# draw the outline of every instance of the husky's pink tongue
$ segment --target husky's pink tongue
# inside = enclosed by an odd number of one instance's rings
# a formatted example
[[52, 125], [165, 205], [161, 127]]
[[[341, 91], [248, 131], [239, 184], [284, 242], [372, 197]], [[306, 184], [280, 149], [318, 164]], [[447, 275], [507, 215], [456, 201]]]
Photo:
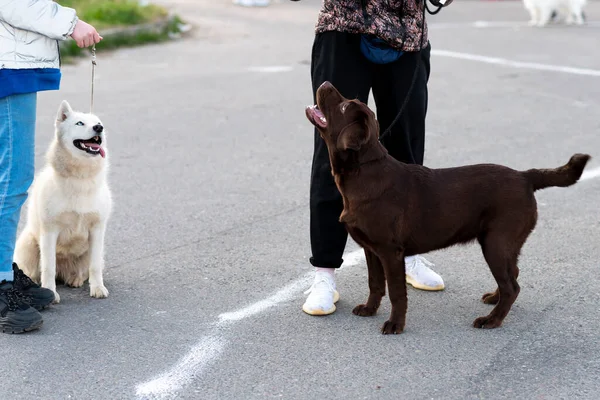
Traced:
[[99, 151], [101, 156], [104, 158], [105, 158], [105, 154], [104, 150], [100, 145], [92, 143], [88, 143], [87, 146], [88, 147]]

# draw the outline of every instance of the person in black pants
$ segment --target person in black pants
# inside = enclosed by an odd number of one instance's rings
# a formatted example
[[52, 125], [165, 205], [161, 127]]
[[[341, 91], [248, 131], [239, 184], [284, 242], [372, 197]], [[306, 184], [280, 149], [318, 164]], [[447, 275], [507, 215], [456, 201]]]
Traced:
[[[381, 133], [385, 132], [395, 119], [407, 97], [413, 79], [413, 87], [405, 107], [400, 117], [382, 141], [391, 156], [404, 163], [424, 164], [425, 124], [428, 100], [427, 84], [430, 72], [430, 43], [425, 38], [424, 15], [416, 0], [394, 1], [372, 1], [361, 9], [356, 0], [325, 0], [318, 21], [312, 52], [311, 72], [314, 99], [316, 104], [316, 91], [323, 82], [330, 81], [344, 97], [367, 103], [371, 89], [376, 104]], [[310, 262], [316, 269], [316, 276], [302, 309], [310, 315], [326, 315], [335, 312], [335, 303], [339, 298], [334, 279], [334, 271], [343, 264], [343, 254], [348, 236], [346, 229], [338, 220], [343, 208], [342, 199], [333, 179], [326, 144], [315, 129], [310, 192], [310, 234], [312, 254]], [[421, 255], [405, 258], [407, 282], [421, 290], [444, 290], [444, 283], [441, 277], [426, 265], [432, 265]], [[365, 38], [389, 44], [392, 52], [396, 50], [396, 61], [379, 63], [361, 49], [362, 42]], [[390, 28], [391, 14], [397, 18], [399, 29]], [[402, 20], [403, 11], [405, 16], [416, 15], [422, 19]], [[371, 11], [372, 18], [365, 18], [364, 10]], [[362, 19], [364, 24], [355, 24]]]

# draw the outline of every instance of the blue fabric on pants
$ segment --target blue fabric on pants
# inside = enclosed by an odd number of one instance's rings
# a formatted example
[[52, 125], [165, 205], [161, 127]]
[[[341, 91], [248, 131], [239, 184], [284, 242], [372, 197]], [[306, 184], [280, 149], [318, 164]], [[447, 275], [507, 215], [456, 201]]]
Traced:
[[27, 93], [8, 96], [0, 99], [0, 281], [13, 279], [12, 265], [17, 229], [20, 217], [20, 211], [27, 198], [27, 192], [33, 180], [34, 174], [36, 108], [37, 98], [37, 93]]

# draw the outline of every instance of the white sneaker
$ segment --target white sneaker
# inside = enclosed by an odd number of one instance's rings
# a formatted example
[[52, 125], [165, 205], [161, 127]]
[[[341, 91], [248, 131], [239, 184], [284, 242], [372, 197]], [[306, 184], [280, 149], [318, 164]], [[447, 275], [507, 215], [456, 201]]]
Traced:
[[427, 266], [433, 266], [435, 265], [419, 255], [415, 256], [410, 256], [405, 258], [405, 263], [406, 281], [417, 289], [432, 291], [436, 291], [443, 290], [445, 287], [443, 280], [439, 275]]
[[334, 278], [330, 274], [317, 271], [314, 283], [304, 294], [309, 294], [302, 308], [304, 312], [310, 315], [326, 315], [331, 314], [337, 310], [335, 304], [339, 299], [339, 293], [337, 292]]

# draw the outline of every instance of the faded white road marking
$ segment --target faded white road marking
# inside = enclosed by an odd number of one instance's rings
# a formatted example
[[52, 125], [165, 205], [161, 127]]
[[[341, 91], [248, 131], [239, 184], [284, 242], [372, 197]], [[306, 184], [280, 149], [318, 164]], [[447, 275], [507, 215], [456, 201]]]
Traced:
[[[468, 22], [458, 22], [436, 23], [432, 23], [427, 26], [431, 29], [471, 28], [484, 29], [506, 28], [510, 28], [514, 29], [521, 28], [536, 30], [540, 28], [529, 26], [527, 21], [492, 21], [478, 20], [480, 21]], [[559, 29], [563, 28], [566, 29], [580, 29], [580, 27], [572, 26], [574, 27], [567, 27], [564, 25], [556, 24], [558, 25], [550, 25], [543, 29], [551, 29], [555, 26]], [[600, 26], [600, 21], [588, 21], [585, 28], [596, 27]]]
[[[237, 311], [225, 313], [219, 315], [219, 324], [237, 321], [259, 313], [269, 308], [277, 305], [283, 302], [290, 300], [307, 288], [314, 276], [314, 272], [309, 272], [300, 278], [284, 287], [273, 295], [263, 300], [259, 301]], [[365, 260], [363, 249], [359, 249], [349, 253], [344, 256], [344, 261], [340, 269], [360, 264]]]
[[289, 300], [295, 297], [298, 293], [307, 288], [314, 274], [308, 273], [301, 278], [287, 285], [273, 295], [263, 300], [257, 302], [239, 310], [225, 313], [219, 315], [219, 322], [220, 324], [238, 321], [259, 313], [269, 308], [276, 306], [281, 303]]
[[287, 66], [283, 65], [279, 66], [275, 65], [276, 66], [260, 66], [248, 67], [247, 70], [253, 72], [271, 73], [288, 72], [293, 70], [293, 66]]
[[[431, 53], [436, 56], [479, 62], [513, 68], [524, 69], [564, 73], [583, 76], [587, 76], [600, 77], [600, 70], [596, 69], [574, 67], [570, 66], [518, 61], [498, 57], [494, 57], [477, 54], [458, 52], [446, 50], [432, 49]], [[274, 73], [289, 72], [293, 70], [294, 66], [276, 65], [274, 66], [255, 66], [246, 68], [247, 72]]]
[[[200, 375], [208, 364], [218, 358], [227, 344], [227, 340], [224, 338], [222, 328], [262, 312], [294, 298], [309, 286], [315, 273], [309, 272], [284, 287], [269, 297], [249, 305], [241, 309], [219, 315], [217, 322], [213, 324], [213, 331], [204, 337], [178, 362], [166, 372], [147, 382], [137, 385], [136, 394], [139, 399], [167, 399], [175, 397], [178, 392]], [[364, 252], [361, 248], [345, 255], [342, 269], [364, 263]]]
[[596, 167], [596, 168], [586, 171], [585, 170], [580, 179], [580, 181], [585, 180], [592, 179], [598, 177], [600, 177], [600, 167]]
[[185, 357], [184, 357], [175, 365], [167, 371], [151, 381], [138, 385], [136, 392], [138, 398], [145, 399], [165, 399], [174, 397], [177, 391], [190, 383], [195, 377], [199, 375], [208, 364], [219, 356], [226, 344], [225, 340], [215, 335], [205, 337], [196, 344]]
[[492, 57], [475, 54], [433, 49], [431, 52], [433, 55], [452, 58], [485, 63], [504, 66], [513, 68], [539, 70], [544, 71], [557, 72], [578, 75], [600, 77], [600, 70], [548, 64], [537, 63], [516, 61], [497, 57]]
[[[233, 312], [224, 313], [219, 316], [219, 324], [221, 324], [238, 321], [259, 313], [267, 309], [292, 299], [309, 286], [314, 276], [314, 272], [308, 272], [300, 278], [287, 285], [276, 293], [266, 299], [259, 301], [241, 309]], [[349, 253], [344, 256], [344, 260], [341, 269], [360, 264], [364, 259], [364, 251], [360, 249]]]
[[365, 259], [364, 250], [361, 248], [347, 254], [343, 257], [344, 261], [340, 269], [343, 269], [349, 267], [355, 266], [361, 264], [365, 262]]

